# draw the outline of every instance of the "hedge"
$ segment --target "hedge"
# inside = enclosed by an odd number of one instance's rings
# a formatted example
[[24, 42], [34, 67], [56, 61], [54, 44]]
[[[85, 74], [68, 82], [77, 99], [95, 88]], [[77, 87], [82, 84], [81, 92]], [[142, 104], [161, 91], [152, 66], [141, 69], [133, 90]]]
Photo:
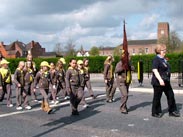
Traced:
[[[137, 69], [137, 62], [141, 60], [143, 61], [144, 67], [143, 65], [144, 72], [149, 72], [151, 71], [152, 61], [152, 59], [156, 56], [153, 54], [149, 55], [139, 55], [131, 56], [131, 61], [133, 65], [136, 69], [135, 70], [136, 73]], [[171, 71], [174, 72], [176, 72], [183, 71], [183, 54], [177, 54], [173, 53], [175, 54], [167, 54], [168, 61], [171, 67]], [[87, 57], [87, 59], [89, 59], [90, 72], [93, 73], [102, 73], [103, 71], [103, 64], [106, 58], [106, 56], [93, 56], [91, 57]], [[23, 58], [17, 58], [15, 59], [6, 59], [10, 62], [9, 66], [12, 73], [14, 73], [15, 69], [17, 68], [19, 60], [20, 61], [24, 61], [27, 59]], [[45, 61], [52, 62], [56, 63], [57, 62], [59, 58], [35, 58], [34, 61], [36, 64], [38, 70], [41, 62], [45, 60]], [[119, 56], [115, 56], [114, 59], [113, 65], [115, 66], [120, 59]], [[70, 60], [72, 57], [65, 57], [67, 64], [65, 67], [66, 69], [68, 66], [68, 64]], [[76, 57], [77, 61], [78, 59], [82, 59], [85, 57]]]

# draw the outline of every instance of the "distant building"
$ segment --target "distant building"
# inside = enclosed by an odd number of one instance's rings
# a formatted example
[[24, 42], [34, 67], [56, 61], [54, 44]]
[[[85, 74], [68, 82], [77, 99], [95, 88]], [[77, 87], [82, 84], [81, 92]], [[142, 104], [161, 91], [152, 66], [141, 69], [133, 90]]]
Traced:
[[83, 51], [78, 51], [76, 54], [77, 57], [81, 57], [84, 56], [85, 57], [90, 56], [88, 51], [87, 51], [81, 50]]
[[2, 55], [6, 58], [15, 58], [26, 57], [28, 52], [30, 52], [34, 58], [36, 58], [45, 54], [45, 48], [41, 48], [43, 47], [38, 43], [40, 42], [36, 42], [32, 41], [31, 42], [27, 44], [23, 44], [25, 43], [18, 41], [16, 41], [10, 44], [11, 45], [6, 45], [2, 42], [0, 42], [0, 51]]
[[[154, 51], [159, 39], [163, 38], [161, 37], [167, 37], [165, 38], [169, 37], [169, 24], [166, 22], [162, 22], [158, 23], [157, 35], [157, 39], [140, 40], [128, 40], [128, 51], [130, 54], [131, 55], [149, 54], [155, 53], [154, 52]], [[102, 56], [113, 55], [114, 49], [116, 47], [102, 47], [99, 52], [101, 53], [98, 55]], [[122, 47], [122, 43], [120, 46]]]

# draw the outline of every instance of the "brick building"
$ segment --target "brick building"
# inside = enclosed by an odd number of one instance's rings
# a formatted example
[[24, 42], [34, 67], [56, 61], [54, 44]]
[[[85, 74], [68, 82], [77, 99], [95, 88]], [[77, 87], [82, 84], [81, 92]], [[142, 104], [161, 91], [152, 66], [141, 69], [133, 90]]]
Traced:
[[[165, 38], [169, 37], [169, 24], [166, 22], [160, 22], [159, 24], [158, 22], [157, 35], [157, 39], [141, 40], [128, 40], [128, 50], [131, 56], [132, 55], [146, 54], [150, 54], [154, 53], [154, 51], [159, 39], [163, 38], [161, 37], [167, 37]], [[114, 49], [115, 48], [117, 47], [103, 47], [101, 48], [100, 49], [100, 55], [102, 56], [113, 55]], [[122, 47], [122, 44], [119, 46]]]
[[6, 58], [13, 58], [26, 57], [28, 52], [31, 52], [34, 58], [42, 55], [45, 54], [45, 48], [42, 48], [40, 44], [38, 43], [40, 42], [36, 42], [32, 41], [31, 42], [27, 44], [23, 44], [25, 43], [18, 41], [16, 41], [10, 44], [11, 45], [6, 45], [2, 42], [0, 42], [0, 53]]

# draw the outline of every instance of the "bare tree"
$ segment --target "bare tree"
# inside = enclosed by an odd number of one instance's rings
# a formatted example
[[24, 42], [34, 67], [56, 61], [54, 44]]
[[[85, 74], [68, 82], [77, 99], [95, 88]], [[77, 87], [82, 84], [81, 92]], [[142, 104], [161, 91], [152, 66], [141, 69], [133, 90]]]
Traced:
[[54, 48], [54, 50], [58, 56], [63, 56], [63, 50], [64, 52], [63, 48], [63, 45], [61, 43], [57, 43]]
[[75, 45], [71, 39], [69, 39], [65, 47], [64, 48], [67, 56], [76, 56], [76, 54]]
[[163, 37], [159, 39], [158, 43], [163, 44], [165, 44], [167, 47], [168, 54], [169, 53], [180, 51], [181, 48], [182, 50], [182, 43], [178, 35], [175, 31], [174, 31], [170, 33], [170, 37]]

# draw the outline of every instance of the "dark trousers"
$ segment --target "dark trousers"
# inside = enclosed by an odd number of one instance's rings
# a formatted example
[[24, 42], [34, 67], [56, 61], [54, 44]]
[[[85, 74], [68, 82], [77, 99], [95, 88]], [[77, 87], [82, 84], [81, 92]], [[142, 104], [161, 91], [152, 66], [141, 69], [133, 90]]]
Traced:
[[72, 111], [77, 111], [78, 106], [83, 97], [83, 89], [79, 87], [75, 86], [71, 86], [70, 100], [70, 104], [72, 109]]
[[128, 96], [129, 88], [129, 84], [123, 83], [119, 83], [117, 80], [117, 85], [121, 93], [121, 102], [120, 111], [123, 112], [127, 112], [127, 104]]
[[22, 103], [23, 101], [23, 105], [26, 106], [28, 105], [28, 97], [26, 92], [24, 88], [25, 87], [16, 87], [16, 106], [18, 107], [22, 105]]
[[64, 97], [68, 96], [69, 94], [67, 90], [66, 91], [66, 86], [65, 82], [59, 82], [58, 85], [56, 96], [57, 94], [59, 96], [61, 89], [64, 95]]
[[105, 84], [106, 86], [106, 100], [108, 101], [112, 99], [113, 99], [116, 89], [117, 86], [115, 81], [114, 80], [114, 79], [109, 80], [111, 81], [107, 81], [109, 82]]
[[161, 104], [161, 97], [163, 92], [164, 92], [167, 98], [168, 108], [169, 113], [176, 111], [177, 111], [176, 102], [175, 103], [174, 93], [172, 88], [170, 84], [170, 82], [166, 82], [165, 85], [166, 86], [153, 86], [154, 92], [153, 100], [152, 105], [152, 114], [155, 114], [162, 113]]
[[5, 94], [7, 94], [7, 98], [6, 96], [7, 100], [7, 105], [11, 104], [12, 103], [11, 98], [12, 93], [11, 84], [5, 83], [5, 85], [3, 85], [2, 89], [0, 91], [0, 102], [4, 100], [4, 99]]
[[85, 85], [87, 88], [90, 94], [91, 95], [89, 96], [94, 95], [94, 93], [92, 89], [90, 80], [87, 80]]
[[41, 94], [43, 98], [43, 101], [48, 103], [48, 95], [49, 89], [39, 88]]

